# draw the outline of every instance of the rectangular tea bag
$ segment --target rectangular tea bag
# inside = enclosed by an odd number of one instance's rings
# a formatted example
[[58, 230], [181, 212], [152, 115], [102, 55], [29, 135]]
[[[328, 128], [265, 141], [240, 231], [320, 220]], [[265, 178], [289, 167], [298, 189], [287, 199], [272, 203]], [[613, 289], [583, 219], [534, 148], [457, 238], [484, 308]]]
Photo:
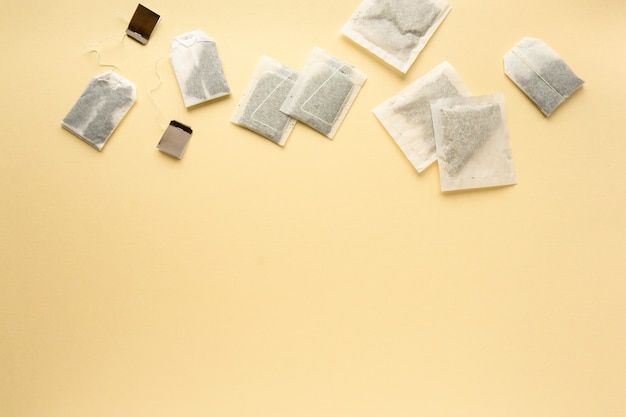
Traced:
[[559, 106], [584, 84], [583, 80], [576, 76], [570, 68], [559, 55], [540, 39], [526, 37], [504, 56], [504, 63], [505, 73], [535, 104], [546, 116], [550, 116]]
[[516, 184], [516, 178], [509, 138], [503, 94], [475, 97], [444, 98], [431, 102], [432, 113], [442, 191], [446, 191]]
[[186, 106], [189, 107], [230, 94], [230, 89], [225, 77], [215, 41], [200, 30], [196, 30], [173, 38], [169, 56]]
[[400, 71], [406, 73], [437, 29], [451, 10], [451, 6], [444, 0], [364, 0], [340, 32]]
[[454, 68], [448, 62], [444, 62], [410, 85], [395, 96], [384, 102], [374, 109], [373, 112], [417, 171], [421, 172], [436, 160], [437, 156], [433, 128], [430, 102], [435, 99], [464, 96], [469, 96], [470, 92]]
[[295, 124], [296, 120], [283, 113], [279, 110], [298, 77], [297, 72], [264, 55], [257, 66], [250, 82], [231, 120], [234, 123], [255, 132], [280, 146], [284, 145]]
[[330, 55], [321, 49], [315, 47], [304, 68], [280, 109], [284, 113], [308, 125], [329, 138], [333, 138], [341, 123], [345, 117], [366, 79], [366, 75], [357, 69]]
[[62, 121], [62, 127], [66, 129], [99, 151], [103, 148], [110, 136], [135, 102], [137, 97], [135, 85], [114, 72], [110, 71], [92, 79], [72, 108]]

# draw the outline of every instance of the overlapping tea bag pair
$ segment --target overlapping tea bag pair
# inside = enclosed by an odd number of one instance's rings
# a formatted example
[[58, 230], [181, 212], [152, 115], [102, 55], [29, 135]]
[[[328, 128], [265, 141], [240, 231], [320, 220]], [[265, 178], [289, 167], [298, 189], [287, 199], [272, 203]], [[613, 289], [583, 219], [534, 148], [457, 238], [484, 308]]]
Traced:
[[398, 94], [375, 108], [373, 112], [419, 173], [438, 159], [442, 191], [447, 191], [516, 184], [516, 179], [509, 141], [503, 95], [493, 95], [473, 97], [454, 68], [445, 61]]
[[249, 129], [282, 146], [284, 145], [297, 120], [306, 124], [320, 133], [332, 139], [355, 99], [366, 78], [362, 72], [318, 48], [314, 48], [301, 74], [268, 57], [262, 57], [231, 121], [236, 124]]
[[343, 34], [400, 71], [406, 73], [450, 11], [451, 7], [446, 0], [364, 0], [341, 30]]
[[[115, 72], [110, 71], [92, 79], [76, 103], [62, 122], [62, 126], [95, 148], [100, 151], [137, 99], [136, 86]], [[170, 53], [170, 58], [186, 107], [190, 107], [230, 94], [230, 90], [224, 74], [215, 41], [199, 30], [174, 37]], [[174, 120], [167, 127], [157, 146], [160, 151], [181, 159], [191, 137], [192, 128]], [[156, 22], [151, 26], [148, 34], [140, 31], [146, 27], [142, 19], [153, 18], [150, 11], [140, 5], [127, 30], [127, 34], [142, 43], [146, 43]], [[138, 13], [140, 13], [139, 23], [132, 24]]]

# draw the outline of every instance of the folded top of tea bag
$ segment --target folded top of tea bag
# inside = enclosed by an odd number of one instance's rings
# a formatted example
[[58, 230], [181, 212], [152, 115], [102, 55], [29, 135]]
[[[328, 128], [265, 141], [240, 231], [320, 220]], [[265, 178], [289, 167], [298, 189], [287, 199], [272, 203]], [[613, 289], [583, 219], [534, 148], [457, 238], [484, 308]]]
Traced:
[[170, 58], [186, 107], [192, 106], [230, 94], [230, 89], [224, 74], [221, 61], [218, 52], [216, 42], [202, 31], [196, 30], [173, 38], [170, 53]]
[[364, 0], [349, 20], [341, 30], [343, 34], [382, 59], [405, 74], [450, 11], [451, 7], [446, 0]]
[[135, 102], [137, 97], [135, 85], [113, 71], [109, 71], [93, 78], [62, 122], [62, 127], [71, 132], [98, 150], [101, 151], [112, 133]]
[[504, 57], [504, 65], [505, 73], [536, 105], [546, 116], [550, 116], [561, 104], [583, 85], [584, 81], [577, 76], [556, 52], [540, 39], [526, 37], [509, 51]]

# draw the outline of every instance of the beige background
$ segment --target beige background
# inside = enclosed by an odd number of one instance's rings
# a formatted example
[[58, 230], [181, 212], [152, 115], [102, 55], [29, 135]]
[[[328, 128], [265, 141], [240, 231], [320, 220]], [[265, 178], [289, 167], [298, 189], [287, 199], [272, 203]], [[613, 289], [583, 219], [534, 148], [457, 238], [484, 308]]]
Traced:
[[[100, 46], [103, 61], [118, 64], [120, 74], [138, 84], [138, 101], [100, 154], [60, 127], [60, 122], [93, 76], [107, 71], [84, 46], [122, 35], [137, 4], [129, 1], [4, 0], [0, 17], [2, 52], [0, 167], [0, 417], [210, 416], [233, 417], [502, 417], [617, 417], [626, 415], [626, 145], [624, 130], [626, 55], [626, 3], [622, 0], [450, 0], [453, 10], [405, 77], [338, 34], [360, 0], [315, 0], [151, 1], [143, 3], [163, 16], [148, 45], [107, 40]], [[511, 142], [519, 182], [517, 186], [442, 195], [436, 165], [418, 175], [370, 111], [444, 60], [453, 64], [474, 94], [503, 93], [506, 98]], [[333, 142], [302, 125], [297, 125], [284, 149], [228, 122], [262, 53], [300, 70], [315, 45], [363, 70], [369, 77]], [[232, 91], [230, 98], [186, 111], [169, 63], [163, 59], [158, 66], [164, 84], [153, 94], [161, 110], [158, 123], [147, 90], [156, 84], [155, 61], [167, 54], [172, 36], [199, 28], [216, 39]], [[548, 120], [503, 74], [502, 56], [524, 36], [540, 37], [550, 44], [587, 83]], [[155, 148], [164, 126], [173, 118], [195, 129], [182, 162], [160, 154]]]

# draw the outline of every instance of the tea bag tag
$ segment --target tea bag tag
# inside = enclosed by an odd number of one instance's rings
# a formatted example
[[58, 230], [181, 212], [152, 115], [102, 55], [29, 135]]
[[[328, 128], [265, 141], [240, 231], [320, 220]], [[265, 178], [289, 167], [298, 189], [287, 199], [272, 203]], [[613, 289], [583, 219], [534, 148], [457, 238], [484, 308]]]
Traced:
[[157, 146], [158, 150], [176, 158], [181, 159], [191, 137], [192, 129], [185, 125], [174, 120], [172, 120], [164, 133]]
[[137, 8], [132, 18], [126, 31], [127, 35], [142, 44], [146, 45], [153, 31], [160, 19], [160, 15], [152, 11], [141, 4], [138, 4]]

